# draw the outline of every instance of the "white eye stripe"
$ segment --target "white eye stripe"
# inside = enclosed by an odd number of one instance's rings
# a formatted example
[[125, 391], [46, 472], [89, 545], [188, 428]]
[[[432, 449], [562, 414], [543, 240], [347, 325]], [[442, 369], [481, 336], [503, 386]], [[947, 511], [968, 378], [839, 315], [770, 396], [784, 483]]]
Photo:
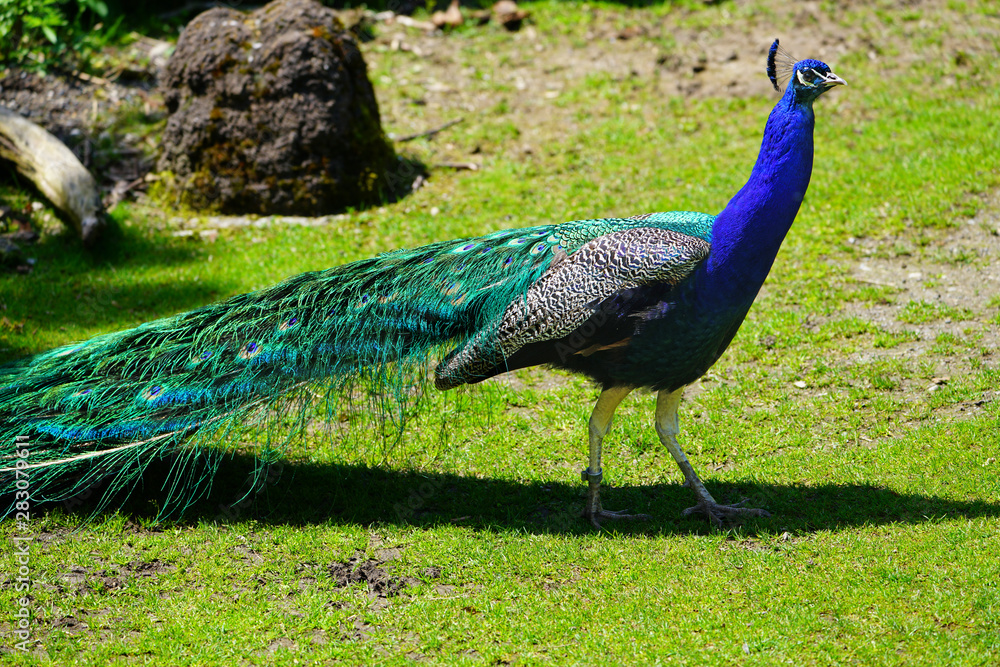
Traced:
[[803, 70], [796, 71], [796, 75], [797, 79], [801, 85], [815, 87], [817, 84], [818, 80], [826, 80], [826, 77], [813, 69], [810, 68], [804, 71], [809, 71], [811, 75], [812, 81], [806, 81], [803, 75]]

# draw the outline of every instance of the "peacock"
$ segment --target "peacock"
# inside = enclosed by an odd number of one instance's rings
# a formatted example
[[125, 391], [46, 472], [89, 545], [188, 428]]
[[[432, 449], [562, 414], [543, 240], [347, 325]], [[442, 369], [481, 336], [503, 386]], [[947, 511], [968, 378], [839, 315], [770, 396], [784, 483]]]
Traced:
[[748, 181], [718, 215], [676, 211], [529, 227], [395, 251], [329, 269], [297, 275], [271, 287], [135, 327], [37, 354], [0, 367], [0, 484], [13, 512], [30, 478], [31, 500], [63, 500], [104, 479], [108, 490], [134, 485], [150, 461], [175, 456], [174, 498], [194, 483], [183, 475], [193, 456], [207, 455], [210, 441], [237, 437], [277, 412], [293, 415], [319, 386], [331, 397], [360, 381], [387, 392], [399, 390], [393, 379], [437, 359], [433, 382], [440, 391], [478, 382], [511, 370], [542, 364], [586, 375], [602, 389], [589, 421], [589, 461], [581, 476], [588, 486], [584, 517], [598, 529], [605, 520], [649, 518], [602, 508], [602, 445], [618, 404], [639, 387], [656, 391], [655, 429], [697, 499], [683, 514], [702, 513], [716, 526], [740, 516], [770, 516], [764, 509], [719, 504], [707, 491], [678, 443], [678, 409], [685, 386], [700, 378], [724, 353], [748, 312], [804, 199], [813, 166], [814, 101], [829, 89], [846, 83], [821, 61], [791, 59], [775, 39], [768, 52], [767, 73], [776, 91], [789, 82], [767, 121], [759, 154]]

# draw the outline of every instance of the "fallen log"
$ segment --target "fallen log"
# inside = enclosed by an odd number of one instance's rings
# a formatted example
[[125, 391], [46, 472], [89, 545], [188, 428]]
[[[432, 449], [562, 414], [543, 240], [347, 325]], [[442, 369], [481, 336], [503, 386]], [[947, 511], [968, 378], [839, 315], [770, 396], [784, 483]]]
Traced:
[[18, 114], [0, 106], [0, 157], [13, 163], [19, 172], [32, 181], [40, 192], [62, 213], [64, 218], [77, 232], [88, 246], [96, 241], [107, 224], [99, 192], [94, 178], [65, 144], [41, 127]]

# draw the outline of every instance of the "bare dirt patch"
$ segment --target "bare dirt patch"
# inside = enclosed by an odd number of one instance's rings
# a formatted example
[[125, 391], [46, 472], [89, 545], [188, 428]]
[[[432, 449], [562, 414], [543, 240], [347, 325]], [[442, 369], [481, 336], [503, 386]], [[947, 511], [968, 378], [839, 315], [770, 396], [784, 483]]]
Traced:
[[357, 584], [365, 584], [369, 591], [369, 597], [373, 599], [382, 599], [397, 596], [408, 587], [419, 584], [420, 580], [410, 577], [401, 577], [392, 575], [384, 560], [366, 557], [364, 551], [358, 551], [346, 561], [332, 562], [326, 569], [333, 580], [334, 586], [339, 588]]
[[102, 590], [116, 590], [128, 587], [129, 583], [138, 579], [149, 579], [175, 571], [177, 566], [156, 559], [150, 561], [134, 560], [120, 566], [101, 569], [81, 566], [69, 566], [57, 579], [51, 587], [60, 593], [69, 593], [77, 595], [87, 594]]
[[[856, 308], [858, 314], [888, 330], [899, 330], [902, 325], [898, 317], [901, 308], [911, 302], [927, 303], [958, 311], [971, 311], [974, 316], [989, 310], [991, 301], [1000, 293], [1000, 268], [993, 260], [1000, 255], [1000, 238], [995, 231], [985, 231], [975, 219], [933, 243], [939, 256], [924, 252], [917, 255], [903, 255], [889, 258], [879, 257], [866, 258], [853, 266], [851, 275], [860, 283], [890, 287], [897, 290], [893, 302], [878, 303]], [[933, 339], [933, 334], [944, 331], [958, 335], [971, 326], [981, 329], [987, 343], [994, 345], [1000, 340], [994, 327], [988, 327], [973, 318], [966, 319], [948, 316], [925, 323], [917, 322], [905, 325], [921, 334], [921, 339]], [[942, 262], [941, 255], [961, 258]]]
[[[914, 339], [886, 349], [871, 349], [859, 355], [857, 361], [863, 363], [886, 358], [918, 359], [936, 364], [935, 379], [930, 385], [922, 381], [919, 390], [934, 391], [934, 384], [945, 384], [949, 378], [971, 371], [973, 365], [997, 365], [1000, 348], [1000, 327], [996, 324], [1000, 310], [1000, 224], [1000, 191], [987, 196], [980, 213], [961, 227], [938, 233], [925, 245], [916, 248], [911, 242], [900, 243], [889, 257], [879, 252], [891, 244], [885, 241], [860, 241], [873, 253], [852, 265], [851, 277], [860, 284], [889, 288], [891, 296], [881, 301], [848, 303], [843, 314], [872, 322], [885, 331], [914, 335]], [[978, 406], [958, 406], [962, 413]]]
[[[561, 106], [557, 101], [564, 91], [591, 76], [607, 76], [627, 87], [630, 81], [651, 81], [664, 98], [742, 98], [773, 94], [762, 68], [769, 45], [777, 36], [795, 58], [816, 57], [835, 66], [845, 53], [864, 53], [889, 76], [924, 58], [962, 59], [963, 54], [996, 51], [989, 34], [961, 28], [975, 19], [952, 9], [942, 0], [919, 2], [899, 1], [896, 8], [880, 5], [883, 15], [904, 24], [893, 30], [876, 20], [851, 20], [850, 15], [867, 4], [852, 0], [834, 3], [737, 0], [726, 4], [726, 23], [697, 26], [697, 10], [678, 10], [661, 17], [642, 11], [625, 12], [608, 8], [592, 8], [585, 31], [542, 31], [530, 23], [495, 48], [469, 54], [466, 40], [448, 35], [424, 34], [398, 26], [379, 26], [375, 40], [363, 47], [370, 66], [390, 50], [410, 53], [410, 65], [373, 81], [387, 130], [403, 134], [428, 128], [457, 117], [483, 114], [503, 103], [520, 132], [516, 149], [536, 149], [556, 138], [581, 134], [587, 121], [577, 117], [575, 105]], [[951, 26], [931, 52], [911, 38], [943, 25]], [[645, 114], [651, 123], [657, 122], [656, 109], [635, 109], [628, 112]], [[594, 113], [602, 111], [602, 99], [592, 100]], [[478, 85], [485, 76], [497, 86]], [[420, 115], [412, 113], [415, 106], [423, 108]]]

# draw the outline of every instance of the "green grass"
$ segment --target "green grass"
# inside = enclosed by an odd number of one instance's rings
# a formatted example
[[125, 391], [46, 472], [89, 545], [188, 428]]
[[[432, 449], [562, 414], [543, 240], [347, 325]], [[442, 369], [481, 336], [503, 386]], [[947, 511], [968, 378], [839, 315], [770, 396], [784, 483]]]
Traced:
[[944, 319], [964, 320], [973, 319], [976, 315], [968, 308], [956, 308], [924, 301], [909, 301], [898, 316], [901, 321], [912, 324], [923, 323]]
[[[30, 534], [31, 626], [39, 648], [19, 662], [192, 664], [403, 663], [413, 659], [452, 664], [739, 664], [988, 665], [1000, 661], [1000, 528], [998, 352], [980, 331], [997, 323], [997, 299], [980, 308], [949, 308], [901, 295], [900, 288], [855, 283], [849, 268], [866, 254], [933, 256], [935, 244], [976, 214], [1000, 183], [1000, 125], [988, 110], [1000, 108], [1000, 67], [994, 52], [940, 58], [930, 34], [926, 56], [904, 68], [890, 43], [878, 61], [851, 50], [833, 64], [850, 83], [817, 103], [816, 159], [810, 192], [765, 288], [727, 355], [690, 392], [682, 408], [682, 443], [715, 498], [765, 507], [774, 514], [721, 532], [679, 512], [693, 500], [652, 428], [653, 397], [637, 394], [623, 404], [605, 444], [606, 506], [650, 513], [655, 519], [595, 533], [580, 520], [587, 417], [598, 392], [581, 379], [532, 368], [472, 389], [423, 396], [399, 441], [371, 436], [385, 426], [365, 412], [363, 399], [291, 442], [276, 464], [257, 479], [250, 445], [225, 461], [210, 496], [180, 520], [155, 523], [167, 464], [152, 470], [142, 491], [120, 511], [89, 516], [89, 504], [34, 512], [26, 533], [9, 520], [0, 525], [4, 541]], [[321, 228], [277, 224], [180, 237], [170, 217], [134, 204], [117, 209], [118, 235], [101, 254], [86, 254], [69, 235], [49, 234], [28, 252], [38, 261], [29, 275], [0, 274], [0, 358], [8, 359], [194, 307], [279, 280], [393, 248], [555, 220], [676, 209], [719, 210], [748, 175], [773, 98], [695, 100], [665, 97], [649, 79], [622, 81], [597, 73], [566, 83], [549, 124], [529, 129], [515, 90], [485, 79], [475, 84], [507, 99], [449, 129], [447, 137], [407, 145], [426, 164], [478, 149], [484, 168], [475, 173], [434, 170], [429, 185], [394, 205], [336, 216]], [[621, 26], [672, 18], [689, 27], [733, 25], [748, 18], [733, 6], [627, 9], [615, 4], [564, 5], [530, 3], [538, 33], [583, 42], [593, 12], [620, 17]], [[364, 582], [340, 586], [333, 567], [361, 551], [405, 587], [396, 595], [373, 594]], [[905, 38], [922, 18], [854, 5], [838, 21]], [[523, 57], [501, 31], [462, 31], [460, 56], [473, 66], [490, 50], [515, 60]], [[372, 81], [397, 80], [418, 63], [410, 53], [375, 53]], [[0, 588], [5, 650], [18, 604], [9, 552]], [[433, 125], [432, 108], [410, 105], [416, 127]], [[872, 320], [867, 308], [897, 306], [896, 322]], [[964, 332], [922, 333], [951, 318]], [[983, 3], [954, 3], [954, 12], [985, 12]], [[947, 36], [978, 29], [975, 23], [944, 27]], [[519, 149], [526, 136], [537, 144], [530, 154]], [[26, 195], [8, 184], [4, 197]]]

